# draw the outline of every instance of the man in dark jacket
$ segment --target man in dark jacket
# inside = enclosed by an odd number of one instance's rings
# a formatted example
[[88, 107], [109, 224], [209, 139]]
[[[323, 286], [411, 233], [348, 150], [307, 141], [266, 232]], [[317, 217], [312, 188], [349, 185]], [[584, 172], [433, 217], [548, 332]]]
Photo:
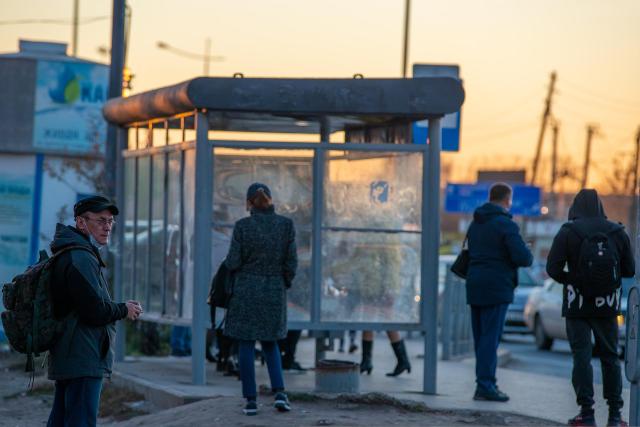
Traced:
[[472, 326], [476, 359], [476, 390], [474, 396], [474, 400], [506, 401], [510, 398], [497, 387], [495, 375], [497, 364], [497, 350], [504, 323], [508, 305], [513, 302], [514, 290], [517, 285], [517, 267], [531, 266], [533, 257], [519, 233], [519, 228], [509, 213], [512, 199], [512, 188], [505, 184], [497, 183], [492, 186], [489, 193], [489, 201], [475, 210], [473, 221], [468, 230], [469, 267], [466, 281], [467, 303], [471, 306], [472, 318]]
[[618, 357], [618, 333], [617, 316], [620, 310], [621, 290], [617, 289], [610, 295], [594, 295], [593, 290], [584, 291], [585, 284], [584, 267], [579, 259], [583, 240], [599, 232], [609, 235], [619, 262], [619, 276], [616, 272], [618, 282], [621, 277], [634, 277], [635, 265], [629, 238], [622, 225], [607, 220], [600, 200], [595, 189], [583, 189], [577, 194], [569, 211], [569, 222], [563, 225], [554, 239], [547, 261], [547, 271], [550, 277], [564, 285], [562, 314], [566, 319], [566, 328], [573, 355], [572, 383], [581, 409], [579, 415], [569, 420], [569, 425], [595, 425], [593, 406], [594, 402], [593, 375], [591, 363], [592, 353], [591, 336], [593, 332], [600, 354], [603, 380], [604, 396], [609, 406], [609, 426], [625, 425], [620, 412], [623, 405], [621, 372]]
[[98, 249], [107, 244], [114, 221], [114, 216], [118, 214], [118, 208], [104, 197], [94, 196], [80, 200], [74, 207], [75, 227], [58, 224], [51, 249], [54, 254], [64, 248], [71, 246], [77, 247], [62, 254], [53, 264], [52, 281], [53, 306], [56, 317], [64, 320], [64, 332], [50, 351], [48, 377], [55, 382], [55, 396], [52, 410], [48, 422], [48, 426], [96, 426], [103, 377], [111, 374], [115, 336], [115, 321], [126, 318], [134, 320], [143, 312], [139, 302], [114, 303], [111, 299], [103, 272], [105, 266]]

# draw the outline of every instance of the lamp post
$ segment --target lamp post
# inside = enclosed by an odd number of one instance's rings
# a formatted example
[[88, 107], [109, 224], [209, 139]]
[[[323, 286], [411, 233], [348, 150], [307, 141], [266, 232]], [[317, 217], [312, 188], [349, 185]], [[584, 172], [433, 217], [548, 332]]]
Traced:
[[160, 49], [166, 50], [175, 54], [186, 58], [203, 61], [203, 72], [205, 76], [209, 76], [209, 67], [211, 62], [220, 62], [225, 60], [225, 56], [219, 56], [211, 55], [211, 38], [205, 38], [205, 47], [204, 54], [199, 54], [191, 52], [172, 46], [166, 42], [162, 41], [157, 41], [156, 46]]

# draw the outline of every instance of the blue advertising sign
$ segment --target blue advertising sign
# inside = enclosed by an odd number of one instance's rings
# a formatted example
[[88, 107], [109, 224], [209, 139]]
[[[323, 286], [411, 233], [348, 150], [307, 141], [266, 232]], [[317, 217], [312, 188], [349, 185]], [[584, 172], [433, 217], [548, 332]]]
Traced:
[[[461, 113], [459, 112], [445, 115], [442, 120], [442, 151], [459, 151], [460, 141]], [[413, 78], [428, 77], [453, 77], [459, 80], [459, 66], [455, 65], [441, 65], [419, 64], [413, 64]], [[426, 144], [428, 136], [428, 120], [413, 123], [412, 130], [414, 144]]]
[[[454, 184], [448, 183], [446, 188], [445, 201], [445, 211], [453, 213], [471, 213], [478, 207], [488, 201], [488, 194], [491, 183], [467, 184]], [[510, 212], [514, 215], [519, 215], [533, 217], [541, 215], [541, 208], [542, 192], [540, 187], [516, 184], [513, 187], [514, 193], [512, 207]]]
[[106, 124], [101, 111], [106, 100], [109, 68], [105, 65], [80, 62], [60, 61], [41, 61], [37, 65], [37, 74], [35, 92], [35, 108], [33, 138], [33, 146], [37, 148], [85, 153], [95, 151], [103, 152], [106, 138]]

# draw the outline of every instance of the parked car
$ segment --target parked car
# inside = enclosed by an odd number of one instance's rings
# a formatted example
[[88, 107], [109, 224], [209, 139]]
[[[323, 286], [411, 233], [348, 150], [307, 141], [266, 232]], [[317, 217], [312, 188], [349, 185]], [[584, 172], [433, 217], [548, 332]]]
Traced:
[[518, 268], [518, 285], [515, 290], [514, 295], [514, 301], [508, 306], [503, 333], [531, 334], [531, 330], [526, 325], [524, 317], [524, 309], [530, 294], [537, 288], [542, 288], [543, 282], [536, 280], [532, 270], [529, 268]]
[[[531, 293], [525, 307], [524, 314], [526, 325], [534, 334], [536, 347], [542, 350], [550, 350], [555, 339], [567, 340], [566, 325], [562, 313], [563, 286], [552, 279], [547, 279], [543, 287], [537, 289]], [[618, 317], [619, 343], [621, 356], [624, 354], [625, 336], [626, 331], [625, 326], [628, 293], [634, 282], [634, 278], [622, 278], [621, 313]]]

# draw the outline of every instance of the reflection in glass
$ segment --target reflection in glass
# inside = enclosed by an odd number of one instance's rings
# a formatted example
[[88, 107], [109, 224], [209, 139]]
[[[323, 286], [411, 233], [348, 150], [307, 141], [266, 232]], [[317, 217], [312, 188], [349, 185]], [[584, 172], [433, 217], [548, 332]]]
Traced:
[[184, 289], [182, 289], [182, 309], [181, 317], [186, 318], [192, 318], [194, 275], [194, 259], [198, 254], [194, 254], [195, 200], [195, 149], [185, 150], [184, 177], [183, 187], [184, 195], [184, 234], [183, 259]]
[[163, 237], [164, 231], [164, 203], [165, 191], [164, 187], [165, 169], [165, 155], [155, 155], [152, 159], [153, 175], [152, 200], [152, 219], [150, 231], [151, 250], [150, 253], [150, 274], [147, 292], [148, 303], [147, 308], [148, 312], [161, 314], [162, 310], [162, 294], [164, 285], [163, 283], [164, 241]]
[[180, 284], [180, 218], [180, 191], [181, 185], [180, 178], [181, 152], [171, 152], [169, 156], [168, 179], [168, 189], [167, 193], [168, 203], [167, 234], [167, 242], [165, 259], [166, 267], [166, 301], [165, 314], [169, 316], [178, 316], [178, 311]]
[[132, 299], [133, 263], [134, 238], [133, 231], [135, 200], [135, 158], [125, 158], [124, 163], [125, 197], [125, 205], [123, 215], [125, 219], [116, 225], [125, 227], [124, 234], [124, 240], [122, 250], [122, 278], [123, 294], [125, 299]]
[[322, 321], [363, 322], [392, 322], [419, 323], [420, 279], [420, 233], [341, 232], [323, 231], [323, 273], [321, 311]]
[[381, 228], [400, 230], [421, 228], [422, 178], [422, 153], [359, 152], [351, 151], [331, 151], [327, 161], [325, 181], [325, 205], [324, 225], [336, 227]]
[[133, 286], [134, 292], [134, 299], [144, 303], [146, 300], [146, 293], [148, 281], [147, 275], [149, 228], [149, 197], [150, 165], [151, 157], [138, 158], [138, 177], [137, 224], [136, 247], [136, 257], [135, 274]]
[[246, 210], [246, 191], [251, 182], [261, 182], [269, 186], [272, 192], [277, 213], [291, 218], [296, 224], [299, 265], [296, 278], [288, 294], [289, 311], [288, 315], [289, 321], [310, 320], [311, 280], [312, 169], [313, 152], [309, 150], [274, 150], [264, 149], [246, 150], [214, 148], [214, 186], [213, 273], [224, 257], [228, 248], [228, 239], [231, 234], [233, 223], [248, 214]]

